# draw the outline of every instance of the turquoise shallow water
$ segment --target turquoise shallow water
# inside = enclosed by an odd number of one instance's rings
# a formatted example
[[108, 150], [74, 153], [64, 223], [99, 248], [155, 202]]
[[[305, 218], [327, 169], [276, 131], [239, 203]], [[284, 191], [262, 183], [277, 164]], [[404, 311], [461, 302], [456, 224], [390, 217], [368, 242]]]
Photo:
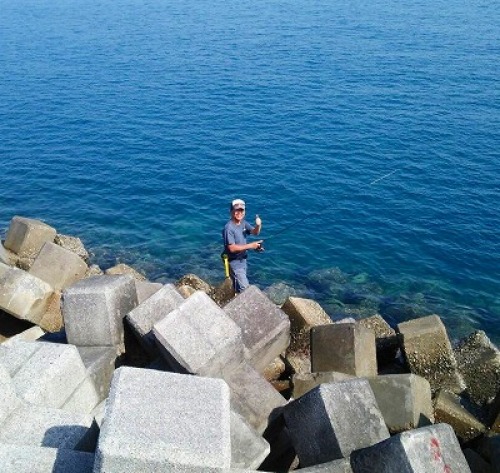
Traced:
[[[237, 196], [248, 200], [248, 216], [262, 215], [267, 252], [250, 256], [250, 279], [264, 288], [280, 282], [293, 286], [301, 294], [318, 299], [334, 318], [378, 310], [393, 323], [435, 311], [443, 316], [453, 338], [481, 328], [500, 343], [499, 171], [500, 117], [500, 12], [496, 2], [483, 0], [434, 2], [381, 0], [352, 2], [309, 0], [232, 1], [64, 0], [53, 2], [45, 0], [0, 0], [0, 155], [1, 170], [0, 227], [6, 229], [13, 214], [42, 218], [63, 233], [79, 235], [103, 267], [122, 260], [143, 270], [152, 280], [169, 281], [191, 271], [216, 284], [223, 276], [220, 261], [220, 231], [227, 218], [228, 201]], [[372, 182], [395, 170], [384, 180]]]

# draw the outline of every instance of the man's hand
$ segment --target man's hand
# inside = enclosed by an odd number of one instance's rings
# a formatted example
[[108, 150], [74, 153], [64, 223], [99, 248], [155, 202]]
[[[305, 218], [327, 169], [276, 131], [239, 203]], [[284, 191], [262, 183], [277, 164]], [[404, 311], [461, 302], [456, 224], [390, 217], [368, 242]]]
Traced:
[[257, 213], [255, 220], [255, 225], [258, 227], [262, 226], [262, 222], [261, 219]]
[[256, 241], [249, 244], [250, 245], [250, 249], [257, 250], [260, 248], [263, 241], [264, 240], [258, 240], [260, 241]]

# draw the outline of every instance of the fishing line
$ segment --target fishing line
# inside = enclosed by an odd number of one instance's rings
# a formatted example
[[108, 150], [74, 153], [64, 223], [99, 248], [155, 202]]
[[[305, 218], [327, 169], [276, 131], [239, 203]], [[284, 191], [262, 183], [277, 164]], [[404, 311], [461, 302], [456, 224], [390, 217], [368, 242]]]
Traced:
[[[274, 238], [288, 230], [293, 227], [309, 219], [324, 213], [324, 208], [320, 211], [310, 213], [288, 225], [283, 228], [277, 232], [266, 238], [262, 238], [262, 241], [267, 241]], [[391, 171], [384, 175], [375, 179], [368, 183], [360, 186], [360, 190], [370, 186], [371, 186], [388, 178], [397, 172], [399, 172], [406, 168], [410, 166], [410, 164]], [[325, 207], [327, 208], [332, 209], [334, 206]]]

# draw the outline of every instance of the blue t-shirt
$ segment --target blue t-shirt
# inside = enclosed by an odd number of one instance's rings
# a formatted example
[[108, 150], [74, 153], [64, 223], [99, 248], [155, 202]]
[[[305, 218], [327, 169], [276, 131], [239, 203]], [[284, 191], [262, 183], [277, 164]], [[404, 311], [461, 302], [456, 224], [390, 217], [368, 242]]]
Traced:
[[246, 257], [246, 250], [239, 252], [235, 252], [233, 253], [229, 251], [228, 246], [234, 244], [246, 244], [246, 236], [250, 234], [254, 228], [244, 219], [238, 226], [232, 221], [234, 220], [229, 220], [226, 224], [223, 230], [222, 234], [224, 242], [224, 249], [228, 256], [229, 260], [241, 259]]

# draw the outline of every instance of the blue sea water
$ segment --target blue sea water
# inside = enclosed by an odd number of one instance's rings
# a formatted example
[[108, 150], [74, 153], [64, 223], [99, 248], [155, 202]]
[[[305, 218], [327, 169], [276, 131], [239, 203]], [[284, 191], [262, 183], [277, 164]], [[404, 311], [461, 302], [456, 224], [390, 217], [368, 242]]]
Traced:
[[103, 268], [124, 261], [144, 271], [150, 279], [167, 282], [191, 271], [213, 283], [222, 281], [220, 231], [228, 217], [228, 202], [238, 196], [248, 201], [248, 217], [262, 216], [266, 252], [250, 255], [250, 280], [265, 289], [280, 282], [294, 287], [298, 294], [317, 299], [333, 318], [379, 311], [392, 323], [433, 312], [441, 315], [454, 339], [477, 329], [485, 330], [493, 341], [500, 343], [499, 169], [500, 127], [500, 7], [495, 0], [410, 0], [403, 2], [392, 0], [224, 0], [57, 0], [0, 0], [0, 226], [5, 232], [14, 214], [42, 219], [63, 233], [79, 236]]

